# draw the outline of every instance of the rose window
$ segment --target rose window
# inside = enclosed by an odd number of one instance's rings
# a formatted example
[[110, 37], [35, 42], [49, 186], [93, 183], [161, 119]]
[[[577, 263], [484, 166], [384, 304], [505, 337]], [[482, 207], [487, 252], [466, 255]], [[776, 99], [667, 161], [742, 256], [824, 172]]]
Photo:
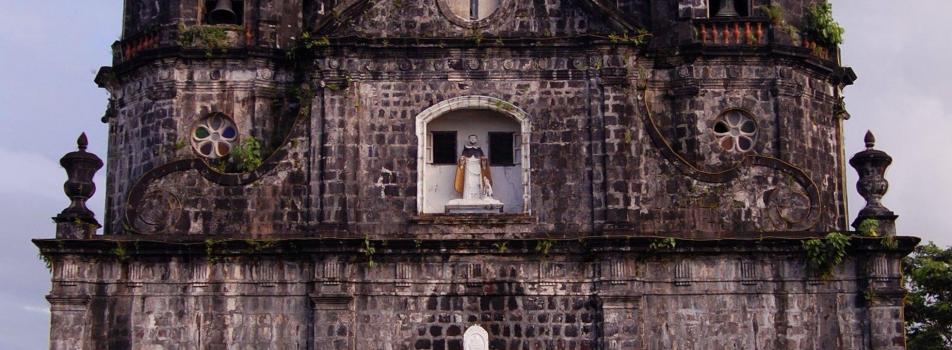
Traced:
[[754, 121], [749, 118], [745, 113], [737, 110], [725, 112], [722, 116], [714, 125], [714, 133], [718, 143], [721, 148], [726, 151], [739, 152], [749, 152], [753, 147], [755, 138], [757, 131], [757, 127]]
[[200, 121], [193, 131], [191, 137], [193, 148], [197, 152], [202, 156], [212, 159], [216, 159], [227, 156], [231, 151], [237, 139], [238, 135], [237, 128], [232, 120], [220, 114], [214, 114]]

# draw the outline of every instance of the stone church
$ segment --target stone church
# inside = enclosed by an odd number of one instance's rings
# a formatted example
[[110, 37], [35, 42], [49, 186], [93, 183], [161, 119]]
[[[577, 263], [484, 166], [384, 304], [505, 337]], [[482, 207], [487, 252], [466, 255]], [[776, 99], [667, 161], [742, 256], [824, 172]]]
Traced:
[[[725, 349], [905, 349], [900, 261], [919, 240], [895, 235], [895, 215], [880, 202], [888, 186], [883, 174], [892, 159], [867, 135], [867, 149], [848, 159], [844, 150], [844, 90], [857, 76], [840, 62], [838, 48], [812, 35], [804, 16], [819, 0], [124, 0], [123, 34], [113, 47], [113, 66], [101, 68], [95, 82], [110, 94], [103, 121], [110, 133], [105, 161], [87, 151], [85, 135], [63, 160], [71, 205], [56, 217], [56, 238], [34, 240], [52, 270], [50, 349], [530, 350]], [[853, 222], [847, 216], [847, 162], [860, 172], [859, 191], [868, 202]], [[91, 177], [105, 164], [105, 219], [99, 223], [84, 202], [97, 191]]]

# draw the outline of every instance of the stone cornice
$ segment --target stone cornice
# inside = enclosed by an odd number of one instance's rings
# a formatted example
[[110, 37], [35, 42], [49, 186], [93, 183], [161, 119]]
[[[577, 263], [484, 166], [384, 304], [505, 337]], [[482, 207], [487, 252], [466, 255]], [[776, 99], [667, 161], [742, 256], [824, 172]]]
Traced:
[[[376, 246], [376, 254], [384, 255], [455, 254], [480, 254], [520, 256], [537, 253], [536, 249], [540, 242], [552, 242], [549, 255], [576, 254], [650, 253], [657, 254], [706, 253], [708, 254], [801, 252], [803, 241], [825, 235], [822, 233], [766, 233], [762, 237], [757, 234], [748, 239], [741, 238], [710, 240], [676, 239], [676, 247], [669, 249], [652, 249], [651, 244], [666, 237], [654, 236], [600, 236], [528, 239], [430, 239], [424, 240], [400, 238], [343, 238], [295, 236], [256, 237], [228, 236], [113, 236], [82, 240], [48, 239], [33, 239], [43, 255], [78, 254], [112, 256], [117, 246], [122, 246], [129, 256], [165, 256], [170, 255], [193, 256], [206, 256], [210, 250], [221, 256], [259, 255], [318, 254], [334, 253], [343, 255], [364, 254], [363, 249], [368, 242]], [[906, 255], [911, 252], [921, 239], [914, 237], [896, 237], [897, 249], [884, 248], [879, 238], [866, 238], [853, 236], [848, 250], [855, 253], [871, 253], [875, 252]], [[502, 242], [507, 242], [507, 249], [501, 252], [498, 246]]]

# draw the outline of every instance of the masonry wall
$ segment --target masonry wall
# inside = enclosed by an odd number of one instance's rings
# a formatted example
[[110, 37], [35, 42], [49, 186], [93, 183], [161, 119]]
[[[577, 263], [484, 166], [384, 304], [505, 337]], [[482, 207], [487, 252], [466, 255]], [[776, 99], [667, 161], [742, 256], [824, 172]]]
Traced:
[[[819, 278], [808, 270], [797, 240], [735, 241], [729, 250], [704, 243], [687, 243], [672, 249], [648, 248], [649, 240], [590, 242], [584, 255], [572, 241], [557, 241], [548, 255], [532, 252], [533, 244], [514, 242], [505, 253], [489, 245], [470, 248], [428, 240], [415, 249], [413, 241], [373, 242], [380, 250], [371, 256], [346, 247], [357, 247], [360, 241], [303, 240], [296, 243], [234, 240], [207, 247], [205, 243], [178, 246], [185, 254], [171, 253], [169, 243], [141, 242], [121, 258], [105, 249], [115, 243], [68, 243], [59, 249], [54, 241], [40, 243], [54, 258], [52, 301], [84, 298], [72, 312], [53, 308], [56, 349], [140, 349], [176, 347], [186, 349], [247, 348], [313, 349], [460, 349], [463, 330], [477, 324], [489, 331], [490, 349], [666, 349], [749, 348], [772, 349], [840, 349], [901, 348], [902, 342], [879, 331], [902, 324], [895, 317], [871, 318], [870, 312], [883, 313], [899, 284], [898, 251], [883, 251], [876, 240], [853, 240], [850, 259], [835, 268], [830, 278]], [[89, 253], [101, 248], [99, 255], [65, 253], [84, 246]]]
[[[462, 331], [476, 323], [488, 329], [491, 349], [902, 349], [899, 260], [914, 247], [915, 239], [901, 237], [897, 248], [884, 247], [878, 239], [852, 238], [848, 258], [825, 280], [807, 268], [803, 241], [846, 229], [841, 90], [856, 78], [838, 62], [835, 48], [818, 47], [774, 27], [760, 14], [733, 22], [707, 18], [704, 1], [501, 1], [500, 12], [479, 23], [466, 23], [445, 15], [444, 1], [246, 1], [244, 26], [202, 26], [198, 0], [162, 3], [129, 0], [123, 38], [114, 48], [114, 67], [103, 68], [96, 81], [110, 92], [105, 235], [76, 240], [37, 240], [42, 252], [53, 264], [51, 348], [58, 349], [308, 349], [461, 350]], [[418, 120], [427, 109], [455, 99], [503, 114], [524, 117], [529, 127], [527, 211], [502, 215], [423, 215], [417, 211], [420, 178]], [[217, 112], [234, 122], [242, 140], [260, 140], [260, 164], [247, 169], [239, 156], [218, 160], [203, 159], [191, 146], [196, 123]], [[755, 123], [757, 132], [749, 153], [725, 151], [713, 129], [728, 111], [738, 111]], [[222, 43], [183, 42], [183, 32], [223, 30]], [[805, 1], [784, 1], [791, 23], [798, 23]]]

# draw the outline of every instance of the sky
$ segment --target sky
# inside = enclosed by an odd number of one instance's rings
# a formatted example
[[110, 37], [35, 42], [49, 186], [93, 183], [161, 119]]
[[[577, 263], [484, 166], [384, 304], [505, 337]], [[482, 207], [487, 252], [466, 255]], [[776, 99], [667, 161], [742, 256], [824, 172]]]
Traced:
[[[6, 240], [0, 247], [0, 323], [0, 349], [46, 349], [49, 325], [48, 304], [44, 298], [49, 290], [49, 275], [29, 239], [54, 237], [54, 226], [50, 219], [69, 204], [61, 189], [66, 175], [57, 162], [62, 155], [75, 149], [76, 136], [85, 131], [90, 139], [90, 151], [105, 157], [107, 127], [99, 121], [107, 103], [107, 94], [92, 82], [98, 67], [111, 64], [110, 45], [119, 37], [121, 22], [121, 2], [113, 0], [47, 1], [0, 0], [0, 66], [3, 70], [0, 86], [0, 175], [0, 239]], [[944, 15], [952, 12], [952, 0], [833, 0], [835, 16], [847, 30], [842, 48], [843, 64], [854, 68], [860, 79], [846, 90], [847, 106], [852, 118], [845, 123], [847, 156], [862, 150], [866, 129], [876, 133], [878, 149], [886, 150], [895, 159], [887, 175], [891, 187], [883, 203], [899, 215], [898, 230], [901, 235], [915, 235], [944, 246], [952, 245], [944, 216], [952, 204], [952, 155], [944, 149], [952, 139], [952, 45], [952, 23]], [[105, 170], [96, 174], [99, 192], [88, 204], [101, 218], [104, 206]], [[852, 187], [856, 180], [855, 172], [849, 168], [850, 208], [853, 216], [865, 203]]]

